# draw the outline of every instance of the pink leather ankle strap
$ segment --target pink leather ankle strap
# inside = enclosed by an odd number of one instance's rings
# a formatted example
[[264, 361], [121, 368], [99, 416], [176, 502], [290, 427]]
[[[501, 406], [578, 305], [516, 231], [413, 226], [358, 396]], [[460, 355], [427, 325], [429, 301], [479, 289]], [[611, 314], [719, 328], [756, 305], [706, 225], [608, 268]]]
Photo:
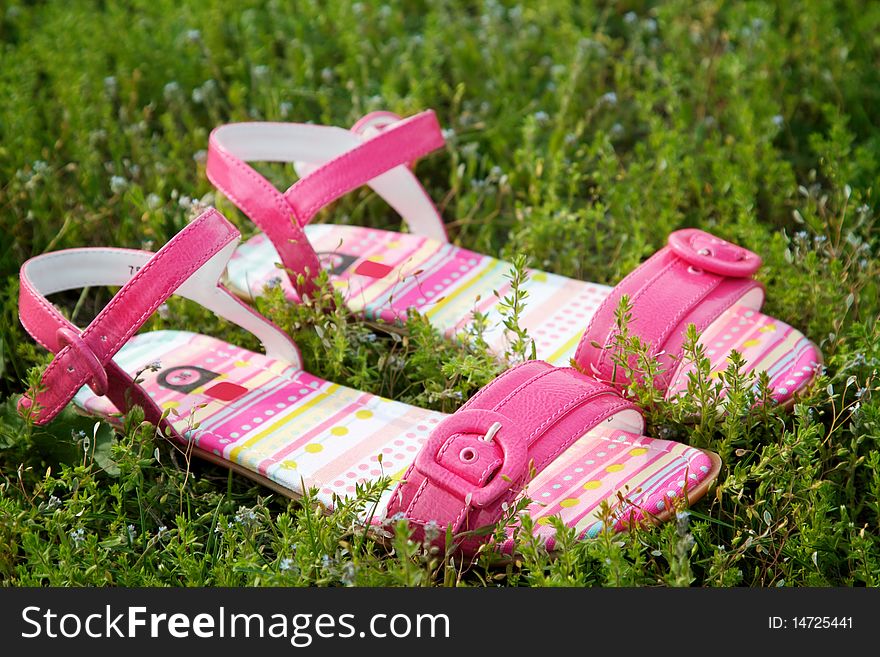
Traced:
[[[427, 523], [434, 522], [442, 529], [448, 527], [457, 533], [495, 524], [501, 517], [507, 504], [516, 499], [532, 473], [538, 473], [588, 431], [601, 423], [638, 432], [643, 428], [640, 410], [611, 388], [583, 375], [573, 368], [556, 368], [542, 361], [530, 361], [506, 372], [479, 392], [457, 412], [443, 420], [435, 429], [392, 496], [387, 509], [389, 518], [399, 514], [408, 519], [419, 537]], [[466, 538], [464, 543], [481, 541], [474, 538]]]
[[632, 306], [632, 318], [628, 325], [631, 335], [637, 336], [649, 346], [649, 353], [661, 362], [665, 373], [654, 384], [665, 390], [680, 358], [688, 324], [693, 323], [700, 333], [726, 310], [738, 302], [759, 309], [765, 296], [763, 286], [751, 277], [761, 265], [760, 257], [748, 250], [696, 229], [684, 229], [672, 233], [666, 246], [623, 279], [597, 309], [576, 350], [575, 361], [585, 371], [606, 382], [625, 385], [630, 382], [614, 363], [613, 348], [617, 327], [615, 313], [623, 296], [627, 295]]
[[319, 210], [343, 195], [367, 183], [381, 174], [398, 166], [404, 165], [443, 146], [444, 140], [434, 112], [429, 110], [389, 125], [344, 154], [327, 162], [307, 176], [296, 182], [284, 195], [294, 210], [301, 225], [307, 224]]
[[[303, 229], [320, 209], [347, 193], [365, 184], [389, 191], [385, 176], [403, 176], [405, 192], [392, 192], [388, 202], [403, 213], [410, 226], [446, 241], [441, 220], [421, 187], [406, 170], [398, 171], [410, 162], [443, 146], [444, 142], [436, 117], [432, 111], [426, 111], [383, 127], [367, 136], [334, 127], [301, 124], [243, 123], [220, 126], [212, 132], [209, 142], [207, 169], [207, 177], [265, 233], [273, 244], [296, 290], [304, 295], [314, 290], [314, 278], [320, 271], [319, 259], [307, 239]], [[249, 160], [305, 162], [316, 165], [283, 194], [247, 164]], [[393, 199], [395, 193], [403, 195], [396, 204]]]
[[[134, 404], [142, 406], [151, 422], [159, 422], [161, 412], [132, 378], [113, 362], [113, 357], [169, 296], [180, 293], [257, 335], [272, 356], [299, 366], [300, 358], [297, 348], [281, 330], [252, 311], [217, 282], [239, 239], [239, 232], [216, 210], [208, 210], [174, 237], [157, 253], [123, 249], [72, 249], [45, 254], [28, 260], [22, 267], [20, 277], [19, 313], [22, 324], [37, 342], [56, 355], [43, 374], [40, 391], [30, 391], [18, 402], [21, 413], [31, 409], [36, 424], [44, 424], [57, 415], [82, 385], [88, 384], [96, 394], [108, 396], [117, 408], [124, 411]], [[47, 300], [45, 296], [65, 290], [99, 285], [122, 287], [86, 329], [82, 331], [68, 320]]]

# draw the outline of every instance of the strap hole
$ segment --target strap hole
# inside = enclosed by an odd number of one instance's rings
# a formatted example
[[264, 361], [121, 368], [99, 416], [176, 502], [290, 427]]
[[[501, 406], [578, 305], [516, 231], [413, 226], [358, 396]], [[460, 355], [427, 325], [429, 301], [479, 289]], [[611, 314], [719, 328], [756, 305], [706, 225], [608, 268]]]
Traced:
[[478, 459], [478, 455], [476, 451], [471, 447], [464, 447], [461, 451], [459, 455], [461, 462], [466, 463], [472, 463]]
[[106, 335], [103, 335], [99, 337], [102, 342], [106, 342], [107, 341], [107, 337]]
[[699, 268], [693, 266], [689, 266], [687, 270], [689, 274], [698, 275], [703, 274], [703, 270]]
[[714, 256], [714, 254], [712, 250], [704, 247], [697, 251], [698, 254], [704, 256]]
[[70, 373], [73, 373], [75, 370], [74, 366], [71, 365], [67, 367], [67, 371]]

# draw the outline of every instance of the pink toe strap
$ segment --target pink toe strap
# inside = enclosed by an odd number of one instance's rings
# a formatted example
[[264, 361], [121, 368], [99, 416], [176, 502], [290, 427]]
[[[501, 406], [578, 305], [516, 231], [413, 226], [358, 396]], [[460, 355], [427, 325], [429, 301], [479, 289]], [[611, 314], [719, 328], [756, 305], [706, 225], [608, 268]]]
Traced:
[[[510, 370], [482, 389], [457, 412], [443, 420], [435, 429], [392, 496], [386, 512], [390, 518], [399, 514], [408, 519], [418, 534], [431, 521], [456, 533], [495, 524], [502, 516], [505, 506], [516, 498], [532, 474], [538, 473], [588, 431], [601, 423], [638, 432], [642, 430], [642, 418], [636, 406], [625, 400], [611, 388], [588, 377], [571, 368], [556, 368], [542, 361], [531, 361]], [[465, 542], [480, 543], [479, 539], [466, 538]]]
[[587, 372], [603, 381], [624, 384], [629, 382], [614, 362], [612, 349], [617, 331], [615, 313], [623, 296], [627, 295], [632, 306], [632, 318], [628, 326], [631, 333], [649, 345], [650, 354], [661, 362], [665, 373], [654, 384], [665, 390], [679, 360], [688, 325], [693, 323], [700, 333], [731, 306], [738, 303], [757, 309], [763, 304], [764, 287], [751, 277], [761, 265], [760, 257], [748, 250], [697, 229], [683, 229], [670, 234], [667, 245], [623, 279], [597, 309], [578, 346], [575, 356], [576, 363]]

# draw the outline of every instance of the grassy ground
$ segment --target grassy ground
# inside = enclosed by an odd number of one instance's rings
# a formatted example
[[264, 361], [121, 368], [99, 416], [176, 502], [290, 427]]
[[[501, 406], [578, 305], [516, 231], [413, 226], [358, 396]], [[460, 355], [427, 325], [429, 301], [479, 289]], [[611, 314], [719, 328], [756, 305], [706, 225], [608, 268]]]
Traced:
[[[0, 225], [4, 247], [0, 253], [0, 579], [6, 585], [183, 585], [301, 584], [510, 585], [877, 585], [880, 580], [880, 407], [877, 379], [880, 345], [876, 211], [880, 159], [880, 4], [854, 1], [768, 2], [482, 2], [266, 2], [172, 1], [21, 3], [0, 2]], [[660, 246], [673, 228], [699, 225], [762, 253], [769, 312], [806, 332], [825, 352], [827, 371], [791, 413], [737, 401], [726, 419], [717, 419], [711, 392], [690, 394], [684, 408], [699, 414], [696, 425], [645, 389], [633, 391], [647, 406], [653, 434], [716, 450], [725, 462], [717, 488], [677, 523], [579, 543], [566, 536], [558, 560], [523, 538], [521, 559], [505, 567], [489, 567], [490, 554], [469, 565], [410, 543], [399, 526], [392, 552], [374, 546], [355, 525], [356, 502], [325, 518], [310, 504], [296, 505], [219, 468], [187, 460], [132, 414], [120, 435], [68, 412], [43, 430], [28, 426], [14, 414], [14, 398], [49, 358], [34, 347], [16, 320], [17, 270], [23, 259], [46, 250], [92, 244], [155, 248], [184, 226], [195, 205], [215, 203], [248, 234], [253, 230], [203, 176], [207, 132], [222, 120], [303, 120], [347, 126], [368, 110], [387, 108], [404, 115], [434, 107], [449, 133], [448, 148], [417, 166], [458, 244], [577, 277], [610, 284]], [[503, 368], [481, 349], [444, 342], [415, 316], [404, 339], [371, 330], [341, 312], [325, 316], [316, 308], [292, 309], [269, 297], [260, 307], [299, 340], [310, 371], [340, 382], [449, 412]], [[398, 222], [378, 200], [363, 190], [338, 203], [322, 217], [391, 228]], [[179, 304], [151, 326], [176, 326], [253, 342], [194, 307]], [[108, 296], [96, 292], [58, 300], [85, 322]], [[293, 175], [279, 165], [263, 170], [280, 185]]]

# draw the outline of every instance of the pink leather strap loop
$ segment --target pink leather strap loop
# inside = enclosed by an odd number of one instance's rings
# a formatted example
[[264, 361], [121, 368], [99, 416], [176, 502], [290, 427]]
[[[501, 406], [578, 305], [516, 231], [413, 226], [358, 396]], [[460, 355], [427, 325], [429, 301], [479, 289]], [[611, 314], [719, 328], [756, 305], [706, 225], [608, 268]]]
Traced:
[[456, 533], [494, 524], [502, 516], [505, 506], [519, 495], [531, 471], [540, 472], [590, 429], [602, 423], [632, 431], [641, 431], [643, 425], [640, 410], [611, 388], [570, 368], [557, 368], [541, 361], [531, 361], [507, 371], [479, 392], [457, 412], [438, 425], [393, 494], [387, 508], [388, 516], [402, 514], [412, 524], [417, 536], [430, 521]]
[[748, 277], [760, 267], [760, 258], [751, 252], [702, 231], [688, 229], [671, 234], [668, 246], [662, 249], [623, 279], [603, 302], [592, 317], [575, 353], [575, 361], [585, 371], [603, 381], [624, 385], [630, 382], [615, 362], [613, 348], [617, 330], [615, 313], [623, 296], [627, 295], [632, 306], [632, 318], [628, 326], [631, 335], [637, 336], [649, 346], [649, 354], [660, 361], [665, 373], [652, 383], [662, 390], [668, 385], [669, 378], [680, 358], [688, 324], [693, 323], [701, 333], [726, 310], [738, 302], [758, 309], [763, 302], [764, 294], [762, 284]]
[[[395, 113], [388, 111], [380, 110], [366, 114], [355, 122], [349, 130], [365, 138], [371, 138], [393, 124], [402, 120], [402, 117]], [[416, 160], [411, 160], [406, 164], [411, 170], [415, 168]]]
[[369, 137], [387, 127], [401, 120], [400, 116], [394, 112], [381, 110], [368, 113], [355, 122], [350, 129], [353, 132], [363, 136]]
[[63, 326], [57, 329], [56, 336], [58, 345], [63, 348], [68, 347], [76, 352], [79, 358], [86, 363], [87, 368], [91, 371], [92, 377], [87, 383], [96, 395], [105, 396], [108, 390], [108, 375], [99, 358], [76, 332]]
[[[65, 345], [58, 343], [58, 327], [67, 326], [75, 334], [80, 330], [72, 324], [35, 289], [23, 270], [19, 301], [19, 315], [21, 323], [32, 337], [43, 347], [61, 357]], [[104, 368], [108, 378], [107, 395], [116, 407], [122, 409], [135, 405], [144, 409], [147, 420], [156, 424], [160, 422], [162, 411], [140, 386], [136, 386], [131, 376], [111, 360]], [[26, 413], [33, 407], [33, 400], [24, 394], [19, 400], [17, 407], [21, 415]], [[42, 424], [49, 420], [37, 414], [34, 418], [37, 424]], [[82, 362], [80, 368], [88, 368], [88, 362]]]

